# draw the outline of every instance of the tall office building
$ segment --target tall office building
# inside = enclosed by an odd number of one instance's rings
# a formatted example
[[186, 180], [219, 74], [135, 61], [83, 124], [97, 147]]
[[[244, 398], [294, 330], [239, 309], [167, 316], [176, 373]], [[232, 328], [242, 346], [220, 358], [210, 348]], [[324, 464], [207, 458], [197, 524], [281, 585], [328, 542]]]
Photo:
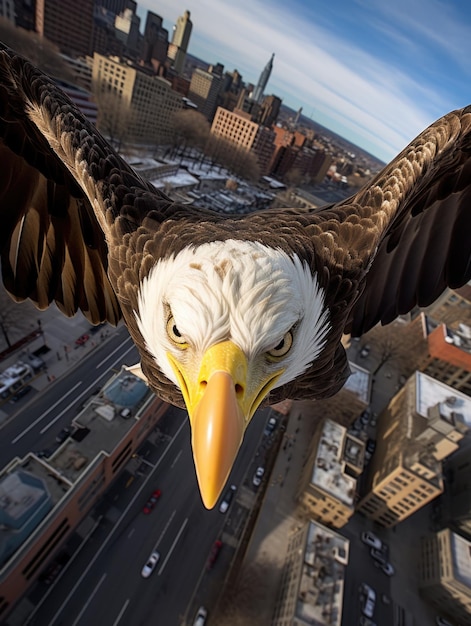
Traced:
[[358, 511], [384, 527], [391, 527], [411, 515], [443, 492], [442, 461], [456, 450], [468, 429], [467, 424], [471, 422], [471, 399], [464, 394], [420, 372], [416, 372], [378, 417], [377, 446], [369, 468], [364, 498], [358, 504]]
[[173, 60], [173, 67], [178, 74], [183, 72], [187, 51], [192, 29], [192, 24], [189, 11], [185, 11], [184, 16], [179, 16], [173, 30], [173, 34], [171, 43], [169, 47], [168, 54], [169, 58]]
[[311, 455], [306, 462], [305, 468], [298, 487], [297, 497], [302, 507], [314, 521], [336, 528], [340, 528], [346, 524], [355, 511], [355, 498], [357, 490], [357, 481], [363, 469], [365, 448], [364, 442], [350, 435], [346, 428], [327, 418], [319, 426], [314, 436]]
[[[175, 112], [183, 108], [183, 103], [181, 95], [172, 90], [170, 82], [162, 78], [143, 71], [139, 68], [95, 53], [93, 64], [93, 79], [94, 91], [99, 103], [101, 99], [106, 109], [106, 121], [108, 125], [118, 127], [120, 132], [125, 135], [126, 139], [138, 142], [142, 141], [160, 143], [165, 143], [171, 140], [173, 133], [173, 119]], [[104, 128], [103, 132], [111, 133]]]
[[269, 61], [265, 67], [261, 74], [258, 82], [253, 92], [252, 98], [256, 103], [261, 103], [263, 97], [264, 91], [267, 85], [272, 71], [273, 66], [274, 52]]
[[449, 529], [445, 529], [437, 533], [422, 538], [421, 545], [421, 556], [419, 564], [419, 591], [440, 613], [453, 621], [452, 623], [469, 624], [471, 616], [471, 542], [458, 534], [453, 532]]
[[148, 10], [145, 24], [144, 37], [144, 42], [142, 58], [146, 64], [150, 64], [154, 66], [163, 65], [167, 59], [168, 49], [168, 31], [162, 27], [162, 17]]
[[37, 33], [57, 45], [63, 53], [73, 56], [85, 56], [90, 54], [92, 41], [94, 0], [82, 0], [78, 2], [74, 0], [36, 0], [35, 23], [35, 29]]
[[216, 66], [212, 66], [206, 71], [198, 68], [193, 72], [189, 89], [188, 96], [192, 102], [196, 105], [198, 109], [209, 121], [213, 120], [217, 105], [217, 99], [219, 94], [222, 81], [222, 74], [224, 69], [222, 65], [218, 64]]
[[345, 571], [349, 561], [349, 540], [316, 522], [311, 521], [291, 534], [288, 546], [274, 617], [271, 623], [275, 626], [290, 626], [294, 624], [301, 626], [323, 624], [337, 626], [341, 625], [345, 585]]

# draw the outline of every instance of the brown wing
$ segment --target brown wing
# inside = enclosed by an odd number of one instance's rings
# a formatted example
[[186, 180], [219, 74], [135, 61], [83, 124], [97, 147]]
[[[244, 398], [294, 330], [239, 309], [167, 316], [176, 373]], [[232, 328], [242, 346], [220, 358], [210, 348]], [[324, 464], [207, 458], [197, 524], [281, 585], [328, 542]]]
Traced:
[[[2, 224], [0, 231], [0, 249], [3, 279], [7, 289], [17, 301], [30, 297], [39, 308], [46, 308], [53, 300], [66, 315], [73, 315], [80, 308], [92, 323], [107, 321], [116, 324], [122, 314], [116, 296], [107, 274], [110, 233], [109, 227], [113, 222], [116, 205], [108, 201], [107, 194], [111, 195], [109, 181], [114, 179], [113, 197], [125, 197], [132, 183], [148, 188], [112, 150], [96, 130], [50, 80], [28, 62], [0, 45], [0, 201]], [[136, 228], [128, 223], [127, 230]]]
[[448, 287], [455, 288], [471, 280], [471, 106], [446, 115], [423, 132], [377, 176], [364, 188], [346, 202], [318, 212], [313, 216], [314, 223], [310, 228], [320, 230], [324, 239], [328, 233], [333, 243], [324, 247], [333, 259], [344, 249], [344, 270], [357, 272], [359, 282], [359, 295], [352, 309], [344, 331], [357, 336], [367, 331], [379, 322], [386, 324], [417, 306], [428, 306]]
[[372, 194], [378, 189], [383, 190], [383, 200], [391, 203], [387, 188], [392, 186], [397, 207], [393, 218], [386, 228], [366, 279], [364, 290], [353, 311], [351, 328], [353, 336], [367, 331], [377, 323], [389, 323], [399, 315], [409, 312], [414, 306], [428, 306], [448, 287], [455, 288], [466, 283], [471, 276], [471, 106], [447, 115], [421, 134], [409, 147], [390, 164], [376, 185], [372, 185]]

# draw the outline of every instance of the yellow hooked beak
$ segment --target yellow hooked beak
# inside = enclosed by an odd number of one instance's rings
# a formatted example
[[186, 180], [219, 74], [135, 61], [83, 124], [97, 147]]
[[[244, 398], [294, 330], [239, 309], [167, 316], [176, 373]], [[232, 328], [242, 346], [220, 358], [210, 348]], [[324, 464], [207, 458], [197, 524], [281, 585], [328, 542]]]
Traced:
[[257, 375], [253, 384], [248, 379], [248, 363], [243, 351], [230, 340], [211, 346], [204, 355], [198, 371], [191, 366], [185, 365], [178, 361], [173, 354], [166, 354], [177, 376], [189, 415], [192, 432], [192, 444], [196, 473], [204, 505], [209, 509], [214, 506], [226, 482], [240, 447], [246, 427], [261, 402], [275, 384], [283, 370], [264, 375], [263, 380]]

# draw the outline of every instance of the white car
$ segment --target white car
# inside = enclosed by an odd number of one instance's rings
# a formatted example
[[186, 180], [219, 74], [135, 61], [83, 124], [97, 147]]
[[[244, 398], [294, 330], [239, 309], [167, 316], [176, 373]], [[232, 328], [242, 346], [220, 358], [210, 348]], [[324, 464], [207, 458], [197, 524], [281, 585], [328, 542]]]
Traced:
[[261, 484], [262, 480], [265, 470], [262, 466], [258, 467], [253, 477], [252, 481], [254, 486], [257, 487]]
[[207, 609], [203, 606], [201, 606], [198, 610], [197, 614], [193, 623], [193, 626], [204, 626], [206, 622], [207, 614]]
[[152, 574], [156, 566], [160, 559], [160, 555], [159, 552], [153, 551], [150, 556], [143, 568], [141, 572], [142, 577], [147, 578]]
[[219, 511], [222, 513], [226, 513], [231, 503], [237, 488], [235, 485], [231, 485], [229, 489], [226, 492], [221, 502], [219, 507]]
[[383, 545], [381, 540], [377, 537], [372, 532], [368, 531], [364, 531], [361, 535], [361, 538], [362, 542], [369, 546], [378, 550], [381, 550]]
[[370, 586], [363, 582], [360, 587], [360, 597], [361, 609], [364, 615], [369, 618], [372, 618], [374, 613], [376, 598], [376, 594], [374, 590]]

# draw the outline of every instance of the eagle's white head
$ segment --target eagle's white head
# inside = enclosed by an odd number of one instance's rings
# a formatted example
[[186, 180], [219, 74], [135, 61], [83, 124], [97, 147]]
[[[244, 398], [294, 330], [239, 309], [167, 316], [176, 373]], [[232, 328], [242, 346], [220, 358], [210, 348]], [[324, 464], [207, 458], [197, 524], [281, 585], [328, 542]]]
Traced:
[[138, 325], [149, 352], [153, 355], [160, 370], [181, 389], [188, 411], [192, 428], [192, 443], [197, 475], [204, 503], [209, 508], [214, 505], [226, 481], [242, 440], [244, 431], [255, 411], [271, 389], [289, 382], [307, 370], [323, 348], [329, 328], [329, 317], [324, 301], [324, 294], [310, 268], [298, 258], [257, 242], [229, 240], [186, 248], [174, 256], [158, 261], [141, 284], [136, 315]]

